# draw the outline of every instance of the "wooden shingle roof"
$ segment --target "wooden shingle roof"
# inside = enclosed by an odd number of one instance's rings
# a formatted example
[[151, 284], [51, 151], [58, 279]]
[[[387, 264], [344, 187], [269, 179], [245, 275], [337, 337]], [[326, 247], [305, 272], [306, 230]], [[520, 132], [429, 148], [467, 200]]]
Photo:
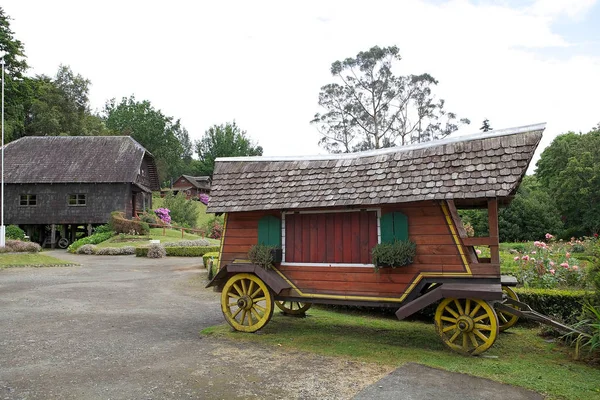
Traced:
[[216, 213], [261, 210], [287, 210], [301, 208], [318, 208], [348, 206], [364, 206], [430, 200], [454, 199], [459, 200], [482, 200], [486, 198], [506, 199], [514, 194], [526, 170], [541, 139], [545, 124], [540, 124], [482, 133], [408, 146], [383, 149], [358, 153], [305, 157], [247, 157], [217, 158], [215, 167], [210, 201], [207, 211]]
[[[38, 137], [24, 137], [5, 145], [5, 171], [4, 178], [6, 183], [135, 183], [142, 164], [142, 160], [146, 158], [151, 167], [155, 169], [154, 158], [145, 148], [129, 136], [42, 136]], [[158, 178], [154, 176], [151, 189], [158, 189], [159, 185]]]

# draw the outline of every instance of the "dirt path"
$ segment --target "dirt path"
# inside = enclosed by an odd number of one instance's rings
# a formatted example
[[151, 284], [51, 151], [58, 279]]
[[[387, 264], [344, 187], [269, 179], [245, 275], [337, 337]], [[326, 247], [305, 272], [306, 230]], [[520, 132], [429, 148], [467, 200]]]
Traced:
[[365, 387], [390, 372], [390, 368], [297, 352], [290, 352], [248, 343], [243, 344], [203, 337], [198, 333], [202, 328], [223, 322], [216, 293], [205, 288], [206, 274], [197, 259], [171, 258], [156, 260], [126, 256], [74, 256], [59, 250], [48, 255], [81, 263], [81, 267], [47, 268], [23, 268], [0, 270], [0, 399], [232, 399], [236, 398], [303, 399], [349, 399]]

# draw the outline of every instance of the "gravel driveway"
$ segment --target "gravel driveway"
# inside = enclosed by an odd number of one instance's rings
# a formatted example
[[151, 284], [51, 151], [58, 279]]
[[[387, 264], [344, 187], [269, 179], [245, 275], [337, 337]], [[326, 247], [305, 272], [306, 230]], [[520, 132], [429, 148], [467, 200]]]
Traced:
[[216, 292], [205, 288], [206, 274], [199, 259], [169, 258], [158, 260], [128, 256], [73, 256], [61, 250], [45, 253], [79, 263], [81, 267], [39, 268], [19, 268], [0, 270], [0, 399], [232, 399], [236, 398], [303, 399], [348, 399], [369, 384], [389, 373], [391, 369], [375, 365], [276, 349], [255, 344], [244, 344], [203, 337], [198, 332], [205, 327], [223, 322]]

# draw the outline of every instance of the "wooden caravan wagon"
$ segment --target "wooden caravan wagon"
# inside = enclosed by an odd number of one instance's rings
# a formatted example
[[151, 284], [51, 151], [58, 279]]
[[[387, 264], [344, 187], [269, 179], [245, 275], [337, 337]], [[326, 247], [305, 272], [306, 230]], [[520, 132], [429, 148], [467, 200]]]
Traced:
[[[363, 305], [396, 308], [400, 320], [439, 300], [435, 321], [438, 333], [448, 347], [465, 354], [480, 354], [493, 344], [499, 331], [515, 323], [519, 312], [511, 313], [517, 299], [509, 287], [501, 282], [497, 215], [499, 206], [507, 204], [515, 193], [540, 141], [545, 125], [540, 124], [400, 147], [358, 153], [307, 157], [242, 157], [217, 159], [208, 212], [226, 214], [220, 254], [220, 270], [209, 284], [222, 290], [222, 310], [228, 323], [238, 331], [255, 332], [270, 320], [275, 304], [288, 313], [304, 313], [312, 303]], [[379, 243], [413, 242], [415, 254], [408, 265], [376, 269], [373, 263], [373, 250]], [[489, 237], [468, 237], [457, 212], [458, 208], [486, 208], [489, 220]], [[258, 243], [280, 249], [270, 269], [249, 262], [248, 252]], [[473, 246], [489, 246], [491, 258], [479, 258]]]

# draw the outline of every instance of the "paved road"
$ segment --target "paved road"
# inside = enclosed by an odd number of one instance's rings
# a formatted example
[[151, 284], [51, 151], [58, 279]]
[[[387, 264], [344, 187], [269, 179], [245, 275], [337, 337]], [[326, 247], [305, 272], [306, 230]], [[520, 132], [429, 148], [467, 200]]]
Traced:
[[386, 375], [391, 369], [380, 366], [265, 347], [203, 337], [199, 332], [202, 328], [223, 322], [218, 302], [218, 294], [204, 287], [207, 276], [198, 259], [170, 258], [155, 260], [125, 256], [74, 256], [61, 250], [47, 253], [80, 263], [81, 267], [41, 268], [20, 268], [0, 270], [0, 399], [220, 399], [251, 398], [348, 399], [373, 382]]

